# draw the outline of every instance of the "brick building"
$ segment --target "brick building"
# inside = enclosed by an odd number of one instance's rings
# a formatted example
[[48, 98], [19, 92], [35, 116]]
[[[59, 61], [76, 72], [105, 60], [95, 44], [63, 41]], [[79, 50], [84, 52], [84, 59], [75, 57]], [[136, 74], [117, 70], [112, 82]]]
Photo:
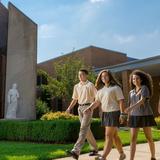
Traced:
[[[154, 92], [151, 102], [153, 109], [155, 115], [158, 115], [157, 109], [159, 96], [160, 96], [160, 85], [159, 87], [160, 79], [160, 70], [159, 72], [160, 64], [160, 57], [159, 55], [157, 56], [139, 60], [133, 58], [127, 57], [127, 55], [123, 53], [106, 49], [93, 46], [89, 46], [65, 55], [46, 61], [38, 64], [38, 69], [42, 69], [44, 70], [51, 75], [54, 75], [54, 63], [67, 57], [73, 57], [75, 56], [81, 59], [87, 64], [93, 67], [94, 71], [97, 73], [102, 70], [105, 69], [109, 69], [113, 72], [117, 79], [121, 82], [123, 86], [123, 90], [125, 98], [127, 104], [129, 89], [130, 91], [129, 84], [129, 74], [135, 69], [140, 69], [150, 74], [153, 78]], [[66, 104], [63, 104], [61, 100], [57, 100], [59, 101], [56, 103], [58, 110], [65, 110]], [[63, 105], [61, 109], [59, 107], [59, 105]]]
[[54, 63], [59, 61], [60, 60], [64, 59], [67, 57], [76, 57], [82, 59], [83, 61], [94, 69], [95, 69], [108, 66], [119, 64], [125, 62], [135, 60], [134, 58], [127, 57], [127, 55], [123, 53], [106, 49], [93, 46], [88, 46], [90, 47], [83, 48], [79, 50], [77, 50], [73, 52], [66, 54], [56, 58], [51, 59], [47, 61], [42, 62], [38, 64], [38, 69], [42, 69], [44, 70], [51, 75], [54, 75]]
[[[73, 52], [53, 59], [48, 60], [38, 64], [37, 68], [45, 71], [54, 77], [54, 63], [63, 60], [65, 60], [65, 58], [70, 57], [75, 57], [83, 60], [87, 65], [91, 66], [94, 70], [98, 70], [98, 68], [106, 67], [107, 66], [111, 66], [119, 64], [126, 62], [136, 60], [133, 58], [127, 57], [127, 55], [123, 53], [106, 49], [93, 46], [88, 46], [90, 47], [83, 48], [79, 50]], [[62, 99], [54, 99], [52, 103], [51, 101], [51, 107], [54, 111], [61, 110], [59, 111], [65, 110], [68, 105], [69, 104], [64, 103]], [[38, 76], [38, 84], [44, 83], [45, 85], [46, 81], [44, 79]]]

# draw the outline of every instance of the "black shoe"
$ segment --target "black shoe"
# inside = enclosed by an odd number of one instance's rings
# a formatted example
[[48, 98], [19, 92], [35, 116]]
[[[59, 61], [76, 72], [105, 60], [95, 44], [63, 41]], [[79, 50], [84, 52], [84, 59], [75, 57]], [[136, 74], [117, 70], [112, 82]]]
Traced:
[[78, 160], [79, 156], [80, 155], [78, 155], [73, 151], [66, 151], [67, 153], [75, 159]]
[[151, 160], [156, 160], [156, 158], [151, 158]]
[[90, 152], [89, 155], [90, 156], [96, 156], [98, 153], [99, 152], [94, 150]]

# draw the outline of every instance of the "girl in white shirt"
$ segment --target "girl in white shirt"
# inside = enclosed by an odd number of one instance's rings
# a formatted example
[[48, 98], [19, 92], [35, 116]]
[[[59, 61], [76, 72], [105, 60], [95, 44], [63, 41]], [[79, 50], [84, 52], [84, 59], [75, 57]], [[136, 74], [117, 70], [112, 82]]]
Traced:
[[96, 85], [95, 85], [98, 91], [95, 100], [95, 102], [91, 104], [88, 110], [92, 110], [99, 106], [101, 106], [102, 114], [102, 125], [105, 126], [105, 144], [103, 154], [102, 156], [96, 157], [96, 160], [106, 160], [106, 158], [110, 152], [112, 148], [113, 142], [116, 142], [116, 146], [120, 154], [119, 160], [124, 160], [126, 156], [123, 151], [122, 144], [118, 134], [117, 126], [118, 128], [120, 124], [120, 120], [123, 121], [124, 111], [124, 97], [121, 89], [119, 85], [113, 77], [110, 71], [106, 70], [102, 70], [99, 74], [96, 81]]

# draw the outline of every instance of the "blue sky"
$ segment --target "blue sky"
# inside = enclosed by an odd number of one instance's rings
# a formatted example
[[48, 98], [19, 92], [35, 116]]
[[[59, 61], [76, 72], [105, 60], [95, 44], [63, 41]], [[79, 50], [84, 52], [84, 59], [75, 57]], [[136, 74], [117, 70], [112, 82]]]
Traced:
[[[104, 48], [118, 51], [126, 53], [128, 56], [138, 58], [140, 59], [158, 55], [160, 55], [160, 0], [9, 0], [34, 21], [38, 24], [38, 63], [70, 52], [74, 49], [75, 50], [86, 47], [92, 45]], [[6, 7], [8, 0], [1, 0]]]

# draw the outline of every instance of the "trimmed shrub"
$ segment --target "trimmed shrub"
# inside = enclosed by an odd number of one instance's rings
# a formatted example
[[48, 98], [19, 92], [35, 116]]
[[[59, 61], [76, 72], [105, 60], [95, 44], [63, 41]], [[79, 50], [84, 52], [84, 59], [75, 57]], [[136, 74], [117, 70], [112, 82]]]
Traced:
[[155, 120], [157, 124], [157, 128], [160, 129], [160, 116], [158, 117], [156, 117]]
[[105, 128], [101, 126], [101, 120], [97, 118], [93, 118], [91, 125], [91, 129], [95, 138], [98, 139], [103, 139], [105, 138], [104, 134], [105, 136], [104, 132], [105, 134]]
[[56, 120], [60, 119], [67, 120], [67, 119], [72, 120], [78, 120], [78, 116], [76, 116], [72, 114], [70, 114], [66, 112], [51, 112], [44, 114], [41, 118], [41, 120]]
[[[0, 140], [4, 140], [23, 141], [42, 142], [45, 143], [63, 143], [74, 142], [77, 140], [80, 126], [79, 120], [64, 120], [44, 121], [19, 121], [13, 120], [15, 121], [9, 120], [0, 120]], [[100, 139], [104, 138], [104, 132], [103, 128], [101, 128], [99, 119], [93, 120], [93, 121], [91, 125], [91, 129], [96, 139]]]

